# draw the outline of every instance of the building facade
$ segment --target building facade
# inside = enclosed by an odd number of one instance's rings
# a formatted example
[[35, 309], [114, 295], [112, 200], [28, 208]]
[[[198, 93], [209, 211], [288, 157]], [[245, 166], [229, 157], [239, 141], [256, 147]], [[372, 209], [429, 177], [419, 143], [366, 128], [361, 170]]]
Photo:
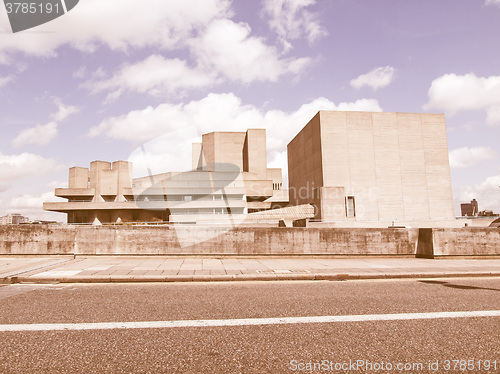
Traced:
[[266, 135], [264, 129], [250, 129], [245, 132], [213, 132], [202, 136], [202, 143], [193, 144], [193, 170], [185, 172], [169, 172], [132, 179], [132, 163], [124, 161], [109, 162], [95, 161], [90, 164], [90, 168], [74, 167], [69, 170], [69, 179], [68, 188], [57, 188], [54, 195], [68, 200], [64, 202], [44, 202], [44, 210], [67, 213], [67, 223], [92, 223], [97, 221], [102, 223], [121, 222], [193, 222], [248, 214], [288, 205], [288, 194], [281, 192], [282, 182], [281, 169], [267, 168], [266, 145]]
[[25, 217], [18, 213], [14, 213], [12, 214], [8, 214], [4, 216], [0, 217], [0, 224], [5, 225], [12, 224], [16, 225], [19, 224], [28, 223], [29, 221], [29, 217]]
[[325, 221], [366, 221], [431, 220], [453, 219], [454, 215], [445, 119], [443, 114], [319, 111], [288, 145], [289, 200], [291, 205], [312, 204], [315, 208], [315, 218]]
[[[254, 215], [253, 217], [275, 217], [283, 213], [282, 218], [298, 219], [313, 216], [320, 221], [352, 223], [399, 221], [427, 222], [455, 219], [454, 215], [445, 118], [441, 114], [319, 111], [288, 145], [288, 166], [289, 190], [283, 190], [281, 169], [267, 168], [265, 129], [250, 129], [245, 132], [214, 132], [202, 135], [202, 142], [192, 145], [192, 170], [184, 172], [168, 172], [132, 179], [132, 163], [125, 161], [108, 162], [93, 161], [88, 168], [76, 167], [69, 169], [69, 188], [57, 188], [54, 194], [68, 201], [44, 203], [44, 209], [68, 214], [68, 223], [144, 222], [149, 221], [191, 223]], [[272, 209], [285, 207], [289, 210], [281, 212]]]

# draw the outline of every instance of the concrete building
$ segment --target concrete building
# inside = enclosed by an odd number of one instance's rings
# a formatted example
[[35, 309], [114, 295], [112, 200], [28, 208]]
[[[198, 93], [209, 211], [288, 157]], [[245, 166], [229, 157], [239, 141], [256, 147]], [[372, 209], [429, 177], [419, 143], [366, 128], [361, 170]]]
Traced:
[[69, 179], [68, 188], [57, 188], [54, 195], [67, 199], [66, 202], [44, 202], [44, 210], [67, 213], [67, 223], [119, 222], [144, 221], [175, 222], [197, 222], [201, 220], [223, 219], [227, 215], [235, 216], [259, 212], [288, 205], [288, 194], [281, 191], [282, 183], [281, 169], [267, 168], [265, 129], [250, 129], [245, 132], [213, 132], [202, 136], [202, 143], [193, 144], [193, 170], [185, 172], [169, 172], [132, 179], [132, 163], [125, 161], [108, 162], [95, 161], [90, 164], [90, 168], [74, 167], [69, 170]]
[[25, 217], [18, 213], [14, 213], [12, 214], [8, 214], [4, 216], [0, 217], [0, 224], [4, 225], [13, 224], [15, 225], [29, 222], [29, 218]]
[[444, 114], [384, 113], [328, 111], [319, 111], [288, 145], [289, 200], [291, 205], [310, 204], [315, 205], [315, 218], [324, 221], [380, 221], [421, 221], [454, 219], [454, 215], [445, 121]]
[[[202, 142], [192, 146], [192, 170], [185, 172], [168, 172], [132, 179], [132, 164], [125, 161], [108, 162], [94, 161], [89, 168], [74, 167], [69, 170], [69, 187], [56, 189], [55, 194], [68, 201], [44, 203], [44, 209], [68, 213], [68, 223], [80, 223], [130, 221], [192, 222], [213, 221], [245, 216], [257, 219], [275, 218], [290, 221], [313, 216], [323, 222], [333, 222], [337, 225], [375, 227], [393, 222], [398, 224], [413, 223], [417, 226], [455, 221], [453, 205], [445, 119], [443, 114], [319, 111], [288, 145], [289, 191], [282, 189], [281, 169], [267, 168], [265, 130], [251, 129], [245, 132], [213, 132], [202, 136]], [[269, 210], [286, 207], [284, 210]]]

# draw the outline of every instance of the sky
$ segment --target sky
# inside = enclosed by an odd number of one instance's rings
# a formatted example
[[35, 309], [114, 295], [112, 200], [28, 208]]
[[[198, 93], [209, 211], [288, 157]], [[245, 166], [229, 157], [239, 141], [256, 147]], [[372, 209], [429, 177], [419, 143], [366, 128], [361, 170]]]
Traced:
[[[91, 161], [137, 160], [138, 149], [151, 153], [152, 172], [187, 171], [191, 166], [191, 142], [201, 141], [201, 134], [213, 131], [244, 131], [248, 128], [266, 128], [268, 167], [282, 167], [286, 179], [286, 146], [318, 110], [343, 110], [444, 113], [446, 119], [455, 212], [460, 215], [460, 204], [477, 198], [480, 210], [500, 210], [500, 0], [81, 0], [70, 12], [48, 23], [13, 34], [5, 9], [0, 6], [0, 214], [20, 213], [34, 219], [66, 220], [63, 213], [43, 212], [42, 201], [59, 201], [53, 196], [55, 187], [67, 187], [68, 168], [75, 166], [88, 167]], [[135, 167], [134, 176], [145, 176], [141, 167]]]

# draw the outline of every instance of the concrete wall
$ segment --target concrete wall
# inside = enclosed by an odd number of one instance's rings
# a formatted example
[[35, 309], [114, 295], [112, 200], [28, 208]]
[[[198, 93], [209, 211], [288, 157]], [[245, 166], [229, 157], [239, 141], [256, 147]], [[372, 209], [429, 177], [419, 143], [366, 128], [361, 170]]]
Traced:
[[69, 177], [68, 188], [73, 189], [87, 189], [89, 184], [89, 169], [80, 167], [73, 167], [69, 169]]
[[322, 220], [337, 220], [346, 221], [345, 191], [343, 187], [321, 187], [314, 190], [313, 206], [316, 208], [315, 217], [323, 217]]
[[[320, 114], [322, 137], [324, 186], [344, 186], [348, 195], [354, 195], [356, 199], [357, 215], [360, 219], [437, 219], [454, 217], [444, 114], [342, 112], [321, 112]], [[343, 158], [337, 156], [343, 146], [345, 154]], [[344, 172], [347, 165], [349, 172]]]
[[3, 225], [0, 228], [0, 255], [12, 254], [17, 255], [27, 254], [38, 255], [74, 254], [97, 255], [125, 254], [132, 255], [171, 255], [180, 254], [203, 255], [298, 255], [302, 254], [317, 255], [417, 255], [417, 257], [461, 256], [470, 255], [477, 256], [500, 255], [500, 229], [483, 228], [439, 229], [322, 228], [237, 227], [231, 230], [226, 227], [194, 226], [104, 226]]
[[500, 255], [500, 229], [488, 228], [467, 228], [453, 229], [433, 228], [419, 229], [419, 237], [417, 247], [417, 257], [432, 258], [447, 256], [462, 256], [466, 255], [473, 256], [477, 256]]
[[[358, 255], [364, 254], [383, 255], [414, 255], [418, 229], [331, 229], [239, 227], [230, 231], [225, 227], [191, 226], [177, 228], [161, 226], [54, 226], [48, 225], [20, 226], [0, 226], [0, 254], [103, 254], [202, 254], [253, 255], [327, 254]], [[181, 248], [178, 237], [186, 243], [195, 243]]]
[[243, 170], [243, 149], [246, 133], [242, 132], [214, 132], [202, 135], [202, 148], [205, 161], [209, 168], [213, 167], [216, 164], [227, 163], [236, 165], [241, 170]]
[[267, 178], [267, 161], [266, 138], [266, 129], [247, 129], [243, 150], [243, 170], [251, 173], [255, 173], [259, 178]]
[[[312, 203], [312, 197], [298, 198], [292, 194], [306, 187], [310, 190], [323, 187], [344, 187], [346, 196], [354, 196], [357, 220], [425, 220], [448, 219], [454, 216], [445, 122], [444, 114], [347, 112], [337, 111], [320, 111], [288, 145], [288, 158], [290, 197], [290, 204]], [[321, 215], [321, 219], [342, 219]]]
[[[272, 182], [280, 185], [280, 189], [281, 191], [282, 183], [282, 172], [281, 168], [267, 168], [266, 171], [266, 179], [272, 180]], [[286, 195], [286, 199], [288, 202], [288, 192]]]
[[320, 125], [320, 116], [318, 112], [311, 120], [294, 138], [287, 146], [288, 168], [289, 190], [289, 201], [291, 205], [299, 205], [313, 203], [315, 189], [324, 186], [323, 179], [322, 151]]

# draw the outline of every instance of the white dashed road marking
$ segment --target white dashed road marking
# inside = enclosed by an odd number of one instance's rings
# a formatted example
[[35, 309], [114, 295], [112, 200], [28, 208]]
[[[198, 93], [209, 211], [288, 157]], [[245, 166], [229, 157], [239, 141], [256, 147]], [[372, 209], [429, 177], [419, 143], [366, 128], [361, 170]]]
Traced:
[[188, 320], [166, 321], [130, 322], [79, 323], [51, 324], [12, 324], [0, 325], [0, 332], [40, 331], [71, 330], [96, 330], [119, 329], [147, 329], [158, 328], [203, 327], [243, 326], [268, 325], [276, 325], [314, 323], [356, 322], [375, 321], [388, 321], [411, 320], [454, 318], [500, 317], [500, 310], [493, 310], [489, 311], [440, 312], [424, 313], [384, 314], [360, 315], [328, 316], [296, 317], [270, 318], [232, 319], [208, 320]]

